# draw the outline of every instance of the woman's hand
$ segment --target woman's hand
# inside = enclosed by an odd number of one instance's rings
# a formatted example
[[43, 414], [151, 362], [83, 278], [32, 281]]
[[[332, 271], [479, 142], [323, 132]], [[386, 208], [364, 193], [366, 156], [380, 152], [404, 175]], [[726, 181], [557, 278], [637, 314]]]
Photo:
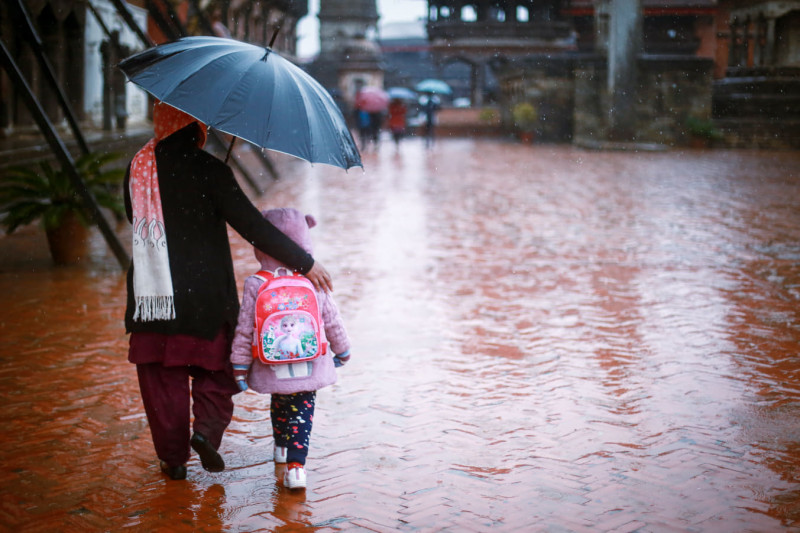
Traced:
[[332, 282], [329, 274], [322, 264], [316, 261], [315, 261], [311, 269], [305, 275], [312, 283], [318, 291], [323, 291], [327, 293], [333, 292]]

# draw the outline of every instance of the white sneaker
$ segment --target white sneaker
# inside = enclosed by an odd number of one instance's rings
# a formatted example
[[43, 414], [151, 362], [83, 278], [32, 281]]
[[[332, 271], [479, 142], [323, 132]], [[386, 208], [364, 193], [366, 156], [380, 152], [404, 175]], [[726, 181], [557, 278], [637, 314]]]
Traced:
[[295, 489], [306, 488], [306, 473], [303, 466], [295, 463], [293, 463], [291, 468], [287, 469], [284, 475], [284, 486], [290, 489]]
[[287, 462], [287, 458], [288, 448], [284, 447], [276, 446], [274, 448], [274, 462], [280, 464], [284, 464]]

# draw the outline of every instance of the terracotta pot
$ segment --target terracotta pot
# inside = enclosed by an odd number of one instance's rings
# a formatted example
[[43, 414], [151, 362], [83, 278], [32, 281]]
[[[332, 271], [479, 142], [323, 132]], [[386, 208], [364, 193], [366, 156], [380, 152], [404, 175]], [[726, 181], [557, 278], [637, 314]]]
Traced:
[[88, 254], [88, 246], [89, 228], [82, 225], [77, 214], [70, 212], [65, 215], [61, 223], [58, 227], [52, 229], [46, 230], [46, 234], [52, 258], [55, 264], [62, 265], [75, 264], [86, 258]]
[[710, 145], [710, 141], [707, 139], [702, 137], [692, 136], [689, 142], [691, 148], [695, 149], [699, 149], [708, 148]]
[[524, 143], [528, 144], [532, 144], [534, 139], [534, 132], [522, 131], [520, 132], [519, 133], [519, 139]]

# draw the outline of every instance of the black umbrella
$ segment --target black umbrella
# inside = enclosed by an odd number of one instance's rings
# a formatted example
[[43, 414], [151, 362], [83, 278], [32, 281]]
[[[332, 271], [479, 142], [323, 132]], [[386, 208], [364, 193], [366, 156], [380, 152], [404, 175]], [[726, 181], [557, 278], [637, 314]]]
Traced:
[[248, 141], [260, 147], [292, 155], [314, 163], [323, 163], [347, 169], [362, 165], [358, 150], [339, 108], [330, 95], [316, 80], [271, 49], [218, 37], [187, 37], [143, 51], [122, 61], [118, 66], [131, 81], [162, 101], [185, 112], [211, 127]]

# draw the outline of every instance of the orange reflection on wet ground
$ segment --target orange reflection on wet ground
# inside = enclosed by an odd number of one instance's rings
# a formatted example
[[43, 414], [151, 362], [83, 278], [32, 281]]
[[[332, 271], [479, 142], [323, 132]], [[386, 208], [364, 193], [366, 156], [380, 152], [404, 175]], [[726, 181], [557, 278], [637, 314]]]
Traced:
[[[263, 207], [293, 205], [317, 216], [316, 255], [334, 275], [336, 296], [354, 342], [353, 361], [340, 372], [340, 384], [320, 392], [305, 492], [291, 493], [279, 485], [280, 469], [272, 461], [268, 398], [249, 393], [237, 396], [237, 412], [221, 449], [229, 468], [222, 474], [207, 474], [193, 458], [187, 482], [168, 482], [158, 471], [121, 325], [125, 282], [100, 240], [90, 266], [54, 270], [32, 252], [28, 259], [24, 237], [0, 241], [7, 254], [0, 277], [2, 350], [0, 398], [4, 407], [0, 525], [22, 531], [495, 531], [774, 531], [800, 529], [800, 153], [790, 152], [695, 151], [656, 153], [590, 152], [563, 146], [526, 146], [500, 141], [440, 140], [431, 151], [412, 138], [397, 150], [388, 143], [363, 155], [366, 170], [345, 172], [276, 156], [282, 176], [258, 202]], [[232, 235], [239, 283], [257, 267], [247, 244]]]

